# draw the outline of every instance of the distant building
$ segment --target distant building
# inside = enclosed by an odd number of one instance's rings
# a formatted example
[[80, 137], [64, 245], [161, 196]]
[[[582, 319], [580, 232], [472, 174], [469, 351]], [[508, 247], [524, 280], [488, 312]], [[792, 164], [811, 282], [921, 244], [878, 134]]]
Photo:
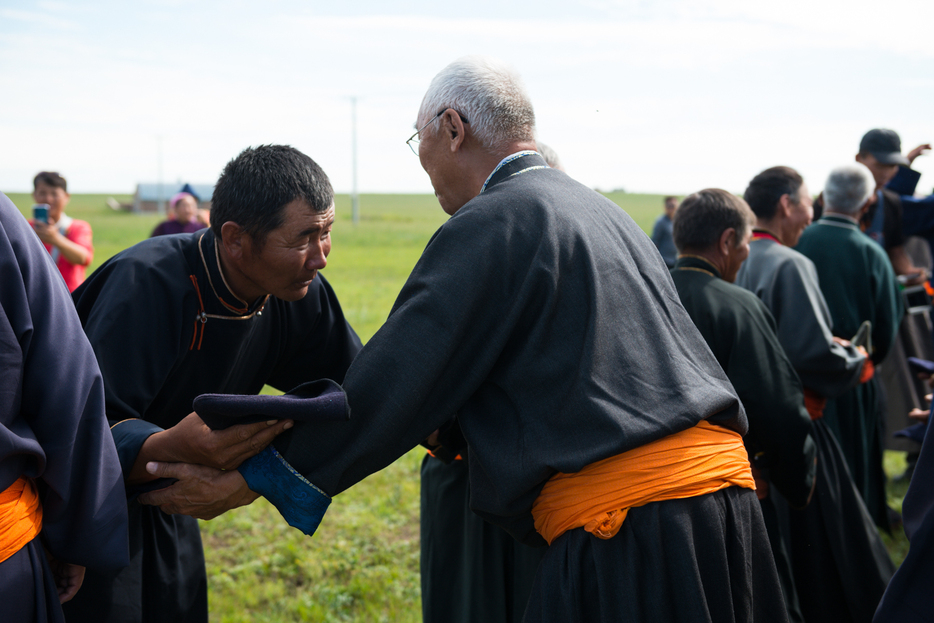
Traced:
[[164, 210], [171, 198], [178, 192], [188, 192], [196, 196], [199, 201], [199, 208], [210, 210], [214, 187], [214, 184], [190, 184], [177, 182], [179, 183], [138, 183], [132, 203], [125, 207], [137, 213], [158, 212], [161, 201]]

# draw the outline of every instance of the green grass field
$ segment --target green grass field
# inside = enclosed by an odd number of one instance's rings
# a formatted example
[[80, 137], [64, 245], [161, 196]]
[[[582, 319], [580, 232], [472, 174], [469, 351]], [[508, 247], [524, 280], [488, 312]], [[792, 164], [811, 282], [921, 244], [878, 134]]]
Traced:
[[[317, 534], [311, 539], [286, 525], [274, 508], [262, 499], [248, 507], [235, 510], [202, 525], [209, 576], [211, 621], [228, 623], [252, 621], [416, 622], [421, 620], [418, 548], [419, 466], [424, 453], [416, 448], [387, 468], [335, 498]], [[337, 221], [333, 233], [333, 249], [324, 273], [335, 288], [347, 316], [365, 342], [383, 323], [397, 294], [432, 233], [447, 219], [432, 195], [362, 195], [360, 224], [353, 226], [348, 196], [337, 197]], [[116, 212], [105, 206], [106, 195], [74, 195], [67, 211], [73, 217], [89, 221], [94, 229], [95, 255], [92, 270], [115, 253], [147, 237], [159, 218]], [[661, 211], [662, 196], [615, 193], [607, 195], [627, 211], [643, 229], [648, 230]], [[904, 454], [887, 452], [886, 467], [891, 475], [904, 471]], [[903, 533], [888, 541], [893, 557], [900, 563], [907, 548]], [[8, 195], [26, 216], [33, 202], [28, 194]], [[905, 484], [891, 487], [891, 504], [900, 509]], [[121, 201], [129, 201], [129, 196], [114, 196]]]

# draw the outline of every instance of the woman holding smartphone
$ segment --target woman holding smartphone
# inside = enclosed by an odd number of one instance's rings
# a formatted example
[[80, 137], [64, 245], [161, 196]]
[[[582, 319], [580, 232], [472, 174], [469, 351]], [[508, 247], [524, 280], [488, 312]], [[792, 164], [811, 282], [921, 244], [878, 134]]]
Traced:
[[34, 179], [34, 216], [31, 223], [40, 239], [48, 250], [64, 279], [69, 291], [75, 290], [85, 279], [85, 270], [93, 258], [92, 230], [90, 224], [85, 221], [70, 218], [63, 211], [70, 199], [65, 178], [56, 172], [40, 172]]

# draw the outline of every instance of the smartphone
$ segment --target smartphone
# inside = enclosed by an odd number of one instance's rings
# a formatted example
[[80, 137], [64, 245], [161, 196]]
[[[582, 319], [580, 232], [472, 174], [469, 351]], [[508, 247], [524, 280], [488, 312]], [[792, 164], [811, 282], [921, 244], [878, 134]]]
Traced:
[[43, 223], [48, 224], [48, 218], [49, 204], [37, 204], [32, 207], [34, 221]]

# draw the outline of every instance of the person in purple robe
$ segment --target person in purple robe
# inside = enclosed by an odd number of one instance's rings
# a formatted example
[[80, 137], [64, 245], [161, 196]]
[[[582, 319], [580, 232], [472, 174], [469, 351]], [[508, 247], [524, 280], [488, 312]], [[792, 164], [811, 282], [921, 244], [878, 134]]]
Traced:
[[174, 219], [170, 218], [157, 225], [150, 237], [183, 233], [191, 233], [206, 228], [207, 224], [199, 219], [198, 200], [193, 194], [183, 191], [174, 195], [170, 201], [170, 208], [174, 213]]

